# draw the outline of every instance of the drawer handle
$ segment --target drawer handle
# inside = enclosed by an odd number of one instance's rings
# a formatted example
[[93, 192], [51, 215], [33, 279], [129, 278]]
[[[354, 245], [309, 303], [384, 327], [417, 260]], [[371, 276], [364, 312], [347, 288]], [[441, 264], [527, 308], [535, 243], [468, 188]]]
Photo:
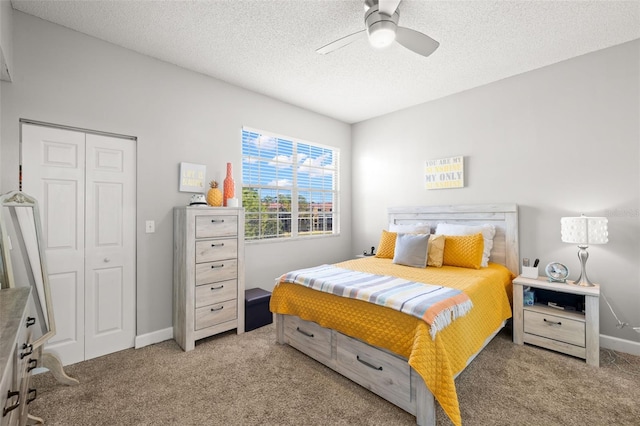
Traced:
[[24, 343], [22, 347], [23, 351], [25, 351], [20, 354], [20, 359], [22, 359], [26, 356], [31, 355], [33, 352], [33, 345]]
[[213, 291], [219, 290], [224, 288], [224, 285], [222, 285], [215, 287], [211, 287], [210, 289]]
[[213, 312], [222, 310], [225, 307], [223, 306], [216, 308], [211, 308], [211, 310], [209, 311]]
[[3, 417], [7, 415], [8, 413], [17, 408], [20, 404], [20, 392], [18, 391], [8, 391], [7, 394], [7, 399], [6, 397], [7, 403], [11, 398], [16, 397], [17, 397], [15, 403], [12, 405], [4, 408], [3, 411]]
[[370, 363], [361, 359], [360, 358], [358, 354], [356, 357], [357, 361], [358, 361], [368, 367], [382, 372], [383, 368], [382, 366], [377, 367]]
[[212, 218], [211, 223], [224, 223], [225, 220], [224, 219], [220, 220], [213, 219]]
[[223, 247], [224, 245], [224, 243], [219, 243], [221, 244], [211, 244], [211, 247]]
[[313, 338], [314, 336], [314, 334], [310, 333], [300, 329], [299, 327], [296, 327], [296, 331], [308, 337]]
[[33, 325], [35, 325], [36, 321], [36, 318], [34, 317], [27, 317], [26, 326], [27, 328]]
[[219, 264], [221, 265], [212, 265], [211, 268], [213, 269], [217, 268], [221, 268], [224, 267], [224, 264]]
[[[37, 390], [34, 388], [29, 388], [27, 396], [26, 404], [29, 404], [34, 401], [37, 397]], [[32, 394], [33, 394], [33, 396], [29, 396]]]
[[563, 323], [559, 322], [550, 321], [545, 318], [544, 317], [543, 321], [550, 324], [551, 325], [556, 325], [561, 326], [562, 324]]
[[28, 372], [29, 372], [36, 368], [37, 368], [37, 359], [33, 359], [31, 357], [27, 363], [28, 364], [27, 371]]

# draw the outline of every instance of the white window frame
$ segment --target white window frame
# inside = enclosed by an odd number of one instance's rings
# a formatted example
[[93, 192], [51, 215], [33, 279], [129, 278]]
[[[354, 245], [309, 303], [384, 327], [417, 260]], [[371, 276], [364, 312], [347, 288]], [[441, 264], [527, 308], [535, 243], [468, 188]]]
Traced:
[[[243, 126], [241, 134], [242, 169], [242, 195], [246, 187], [253, 190], [282, 191], [291, 193], [290, 232], [273, 235], [264, 235], [262, 224], [264, 219], [275, 214], [274, 212], [258, 211], [258, 236], [247, 236], [247, 232], [256, 227], [254, 223], [250, 224], [255, 218], [254, 212], [248, 211], [243, 198], [243, 205], [245, 209], [245, 238], [246, 242], [271, 241], [288, 241], [295, 239], [319, 238], [340, 235], [340, 213], [339, 209], [340, 189], [340, 150], [335, 147], [320, 144]], [[291, 185], [281, 185], [279, 181], [269, 185], [246, 181], [247, 175], [244, 170], [247, 164], [257, 161], [279, 163], [279, 158], [254, 157], [245, 153], [245, 132], [251, 133], [260, 137], [271, 138], [292, 143], [292, 150], [291, 161], [281, 164], [292, 164], [292, 178]], [[299, 179], [301, 165], [298, 148], [300, 144], [307, 145], [314, 149], [318, 149], [331, 151], [332, 161], [331, 165], [313, 165], [312, 169], [333, 174], [332, 188], [299, 188]], [[332, 205], [330, 213], [322, 215], [325, 231], [317, 234], [311, 221], [311, 231], [299, 231], [299, 221], [306, 212], [299, 212], [299, 197], [300, 193], [318, 193], [331, 194]], [[331, 217], [331, 227], [330, 232], [326, 232], [327, 217]], [[313, 201], [309, 199], [310, 210], [308, 210], [313, 221]], [[278, 229], [281, 223], [277, 217]], [[260, 199], [260, 207], [264, 206]], [[326, 208], [323, 202], [322, 208]]]

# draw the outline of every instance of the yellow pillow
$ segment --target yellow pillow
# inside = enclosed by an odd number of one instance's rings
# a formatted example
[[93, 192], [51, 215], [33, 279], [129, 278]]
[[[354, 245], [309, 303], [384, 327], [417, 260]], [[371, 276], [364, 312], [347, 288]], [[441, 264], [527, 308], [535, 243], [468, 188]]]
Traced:
[[465, 236], [445, 236], [445, 243], [443, 261], [444, 265], [476, 269], [480, 269], [482, 258], [484, 245], [484, 241], [482, 233]]
[[393, 259], [395, 252], [395, 246], [397, 235], [397, 233], [384, 230], [382, 230], [381, 238], [378, 245], [378, 250], [374, 257], [382, 258], [386, 258]]
[[428, 259], [427, 264], [428, 266], [441, 267], [443, 264], [443, 260], [445, 244], [445, 235], [430, 235], [428, 242]]

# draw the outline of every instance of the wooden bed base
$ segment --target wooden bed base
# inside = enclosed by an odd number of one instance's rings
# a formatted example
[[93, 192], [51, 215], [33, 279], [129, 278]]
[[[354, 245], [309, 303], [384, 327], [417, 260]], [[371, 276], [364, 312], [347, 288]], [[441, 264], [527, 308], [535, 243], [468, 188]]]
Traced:
[[[305, 321], [296, 316], [276, 314], [277, 343], [288, 344], [362, 386], [375, 393], [416, 417], [416, 424], [426, 426], [436, 425], [435, 399], [420, 376], [409, 365], [406, 358], [399, 356], [381, 348], [375, 347], [331, 329], [324, 328], [313, 322]], [[475, 225], [490, 223], [496, 227], [496, 234], [491, 255], [491, 262], [503, 264], [517, 276], [519, 272], [518, 229], [517, 205], [511, 204], [492, 204], [486, 205], [435, 206], [389, 208], [389, 221], [398, 224], [419, 223], [430, 223], [433, 232], [439, 222]], [[504, 323], [485, 342], [483, 349], [500, 330]]]
[[[296, 316], [276, 314], [276, 323], [277, 343], [291, 346], [378, 395], [416, 417], [416, 424], [423, 426], [436, 425], [436, 414], [435, 399], [419, 374], [409, 366], [407, 359], [381, 348], [372, 346], [331, 329], [324, 328], [315, 323], [303, 320]], [[504, 322], [485, 342], [481, 349], [473, 355], [467, 364], [486, 346], [505, 325]]]
[[277, 343], [288, 344], [399, 407], [415, 416], [419, 425], [435, 425], [435, 400], [422, 379], [409, 365], [407, 359], [380, 348], [372, 346], [331, 329], [324, 328], [315, 323], [303, 320], [296, 316], [276, 314]]

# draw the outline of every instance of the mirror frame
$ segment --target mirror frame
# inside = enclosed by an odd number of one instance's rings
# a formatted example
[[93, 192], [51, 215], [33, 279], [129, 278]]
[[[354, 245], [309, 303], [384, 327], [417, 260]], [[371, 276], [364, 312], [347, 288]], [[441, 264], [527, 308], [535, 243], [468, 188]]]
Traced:
[[[2, 287], [12, 288], [17, 287], [14, 279], [9, 237], [7, 230], [7, 219], [5, 213], [5, 207], [11, 207], [32, 208], [36, 237], [38, 244], [38, 252], [40, 259], [40, 265], [42, 273], [42, 277], [44, 297], [44, 304], [43, 309], [46, 308], [47, 321], [49, 326], [48, 331], [36, 340], [32, 342], [34, 348], [38, 347], [42, 345], [55, 334], [55, 327], [53, 307], [43, 242], [43, 237], [38, 204], [36, 199], [20, 191], [12, 191], [0, 196], [0, 238], [2, 265], [2, 278], [3, 282]], [[32, 288], [32, 292], [37, 292], [37, 289]]]

